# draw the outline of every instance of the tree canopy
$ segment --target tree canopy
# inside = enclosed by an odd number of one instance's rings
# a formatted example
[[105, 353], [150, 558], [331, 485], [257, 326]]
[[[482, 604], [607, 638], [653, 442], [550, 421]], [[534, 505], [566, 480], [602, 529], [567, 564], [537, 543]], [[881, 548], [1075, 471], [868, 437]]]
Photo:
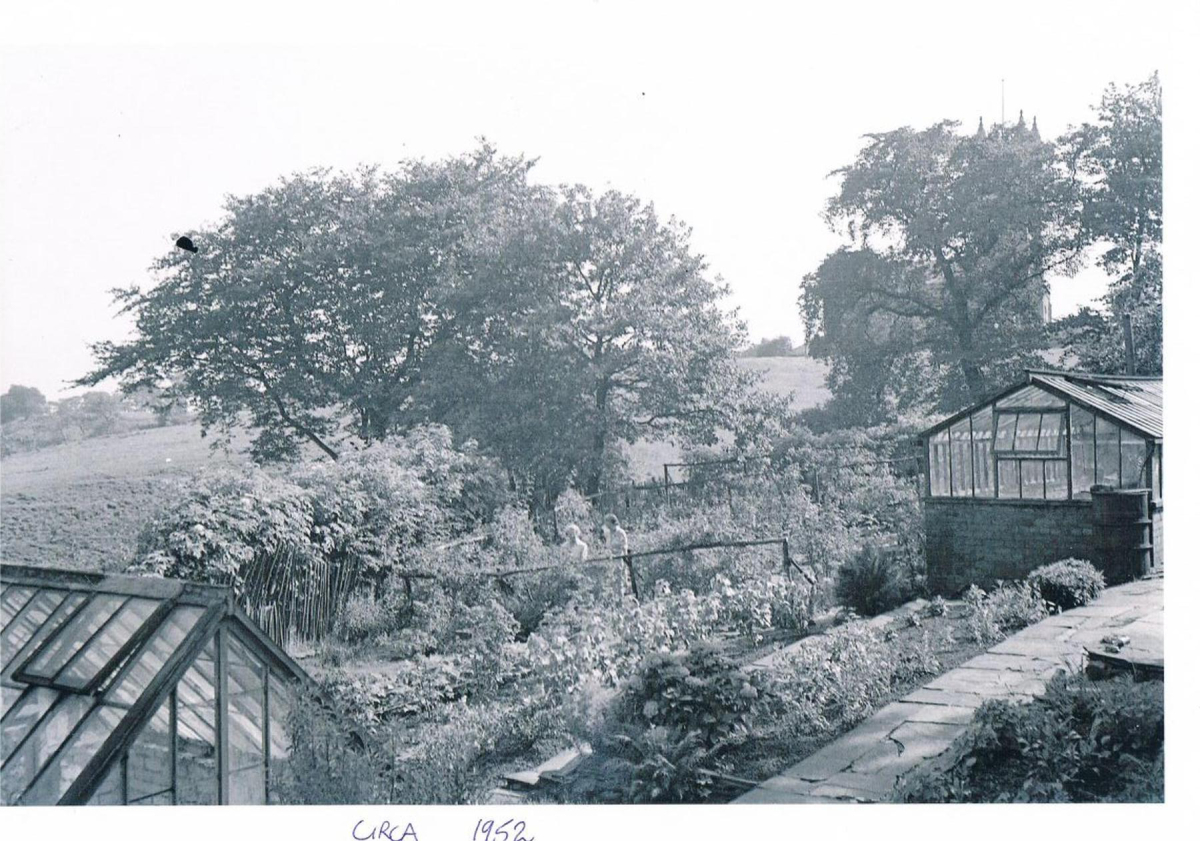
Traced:
[[48, 407], [46, 398], [37, 388], [20, 385], [11, 385], [7, 391], [0, 397], [0, 423], [23, 419], [45, 413]]
[[137, 326], [131, 341], [95, 345], [98, 365], [81, 383], [119, 377], [125, 390], [156, 388], [194, 404], [205, 429], [227, 429], [247, 418], [257, 432], [252, 451], [259, 460], [296, 457], [305, 441], [330, 456], [429, 421], [446, 423], [501, 458], [513, 480], [554, 494], [572, 481], [594, 492], [617, 460], [619, 442], [668, 434], [710, 442], [721, 428], [749, 434], [771, 406], [751, 401], [752, 378], [734, 365], [733, 349], [742, 344], [743, 326], [720, 306], [727, 290], [689, 246], [687, 228], [673, 220], [661, 221], [650, 206], [614, 191], [596, 197], [583, 187], [548, 188], [529, 182], [530, 160], [502, 156], [486, 144], [470, 154], [432, 163], [408, 161], [393, 173], [367, 167], [348, 174], [319, 170], [293, 175], [255, 195], [228, 199], [224, 218], [210, 229], [186, 232], [198, 251], [173, 250], [154, 265], [155, 285], [115, 293]]
[[1083, 224], [1089, 239], [1101, 245], [1097, 263], [1112, 279], [1100, 309], [1087, 308], [1057, 325], [1058, 335], [1080, 366], [1096, 372], [1118, 373], [1124, 370], [1125, 362], [1121, 316], [1129, 314], [1135, 337], [1136, 373], [1143, 374], [1162, 372], [1162, 159], [1161, 90], [1157, 72], [1146, 81], [1121, 88], [1110, 84], [1102, 97], [1094, 123], [1086, 123], [1064, 139], [1083, 177]]
[[1016, 125], [1000, 125], [965, 136], [951, 120], [918, 131], [908, 128], [872, 135], [853, 163], [833, 173], [841, 178], [839, 191], [828, 203], [826, 219], [848, 241], [803, 280], [800, 300], [812, 354], [831, 360], [830, 384], [836, 398], [866, 421], [878, 421], [900, 408], [933, 401], [949, 407], [980, 399], [1045, 347], [1044, 304], [1047, 272], [1072, 272], [1081, 250], [1077, 190], [1068, 165], [1023, 117]]

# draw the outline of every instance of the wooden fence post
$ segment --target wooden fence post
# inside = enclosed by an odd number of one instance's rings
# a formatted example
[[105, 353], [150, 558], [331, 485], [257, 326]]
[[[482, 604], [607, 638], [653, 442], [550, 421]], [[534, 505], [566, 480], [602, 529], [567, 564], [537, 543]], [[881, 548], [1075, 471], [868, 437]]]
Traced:
[[640, 599], [636, 575], [633, 564], [633, 560], [631, 552], [627, 549], [624, 555], [624, 562], [629, 578], [632, 592], [635, 599]]
[[782, 543], [782, 548], [783, 566], [785, 574], [790, 578], [791, 572], [791, 563], [789, 547], [789, 543], [787, 538], [783, 538]]

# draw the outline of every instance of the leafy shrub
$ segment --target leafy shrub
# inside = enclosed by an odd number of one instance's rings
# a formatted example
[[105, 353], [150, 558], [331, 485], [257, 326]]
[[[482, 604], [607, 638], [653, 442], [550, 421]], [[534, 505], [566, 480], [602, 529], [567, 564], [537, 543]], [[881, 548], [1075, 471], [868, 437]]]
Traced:
[[992, 700], [980, 707], [967, 731], [954, 743], [946, 758], [902, 781], [898, 791], [898, 798], [910, 802], [1161, 802], [1163, 798], [1163, 758], [1164, 736], [1163, 690], [1161, 682], [1134, 683], [1130, 677], [1090, 683], [1081, 675], [1058, 675], [1049, 683], [1045, 695], [1026, 704]]
[[644, 660], [639, 673], [626, 684], [621, 694], [618, 707], [620, 720], [642, 722], [651, 727], [662, 727], [698, 735], [700, 746], [712, 751], [730, 740], [744, 738], [753, 714], [762, 707], [767, 686], [763, 674], [741, 669], [711, 644], [699, 644], [685, 653], [651, 654]]
[[907, 596], [901, 568], [884, 548], [874, 545], [869, 545], [839, 569], [837, 580], [837, 595], [842, 602], [864, 616], [875, 616], [901, 604]]
[[1031, 572], [1028, 577], [1028, 581], [1040, 594], [1042, 599], [1054, 605], [1060, 610], [1067, 610], [1087, 604], [1098, 596], [1104, 589], [1105, 583], [1103, 574], [1087, 561], [1072, 558], [1041, 566]]
[[1028, 582], [1002, 583], [989, 594], [974, 584], [963, 597], [967, 608], [968, 629], [974, 641], [980, 643], [996, 642], [1009, 633], [1044, 619], [1049, 614], [1045, 602]]

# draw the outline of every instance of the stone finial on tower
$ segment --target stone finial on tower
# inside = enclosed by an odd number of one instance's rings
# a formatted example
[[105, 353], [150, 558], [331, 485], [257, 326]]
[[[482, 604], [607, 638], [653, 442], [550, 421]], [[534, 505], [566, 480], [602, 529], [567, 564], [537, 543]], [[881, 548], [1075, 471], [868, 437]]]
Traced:
[[1020, 133], [1026, 130], [1026, 125], [1024, 119], [1023, 112], [1023, 108], [1019, 112], [1019, 118], [1015, 128], [1018, 133]]
[[983, 121], [982, 116], [980, 116], [977, 129], [975, 136], [976, 139], [986, 139], [986, 134]]
[[1032, 122], [1031, 133], [1034, 140], [1040, 141], [1040, 133], [1038, 127], [1037, 121], [1037, 117], [1035, 115]]

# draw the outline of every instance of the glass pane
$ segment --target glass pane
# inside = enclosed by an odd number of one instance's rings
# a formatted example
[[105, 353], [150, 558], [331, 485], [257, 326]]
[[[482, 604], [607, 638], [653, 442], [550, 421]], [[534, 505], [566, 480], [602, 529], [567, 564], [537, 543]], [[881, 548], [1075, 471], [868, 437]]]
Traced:
[[215, 643], [211, 640], [176, 687], [177, 718], [176, 749], [176, 803], [204, 805], [218, 803], [218, 778], [216, 740]]
[[1119, 470], [1120, 460], [1118, 427], [1097, 415], [1095, 424], [1096, 444], [1097, 483], [1113, 487], [1117, 487], [1119, 483]]
[[22, 686], [11, 686], [5, 685], [0, 688], [0, 696], [2, 696], [2, 711], [0, 711], [0, 715], [6, 715], [24, 693], [28, 687]]
[[1041, 414], [1030, 414], [1024, 413], [1017, 416], [1016, 439], [1013, 450], [1023, 452], [1037, 452]]
[[73, 734], [70, 741], [50, 763], [22, 799], [22, 803], [28, 805], [56, 805], [111, 734], [123, 716], [124, 712], [110, 707], [97, 706], [92, 708], [87, 718]]
[[262, 805], [266, 804], [265, 787], [265, 768], [261, 765], [257, 765], [230, 773], [230, 781], [229, 804]]
[[86, 805], [123, 805], [124, 801], [123, 796], [123, 763], [118, 759], [114, 763], [103, 781], [88, 801]]
[[63, 743], [93, 705], [91, 696], [69, 695], [49, 711], [24, 744], [4, 763], [2, 771], [3, 793], [4, 803], [13, 804], [33, 779], [37, 772]]
[[999, 459], [997, 463], [999, 486], [999, 498], [1018, 498], [1020, 494], [1020, 475], [1019, 462], [1011, 459]]
[[998, 401], [995, 405], [999, 408], [1015, 407], [1019, 408], [1032, 407], [1036, 408], [1047, 407], [1065, 407], [1065, 401], [1034, 385], [1029, 385]]
[[229, 717], [229, 744], [230, 750], [229, 771], [235, 771], [254, 764], [263, 764], [264, 730], [264, 692], [263, 683], [265, 666], [230, 634], [227, 645], [228, 654], [226, 707]]
[[128, 797], [131, 801], [172, 788], [172, 768], [169, 696], [160, 706], [129, 749], [126, 770]]
[[92, 636], [123, 604], [125, 597], [106, 594], [96, 596], [68, 622], [59, 634], [51, 640], [48, 646], [41, 651], [26, 670], [31, 674], [50, 679], [77, 653]]
[[953, 496], [972, 496], [970, 429], [969, 420], [965, 419], [950, 427], [952, 477], [951, 475], [952, 492]]
[[1039, 499], [1044, 498], [1044, 486], [1043, 461], [1039, 460], [1021, 460], [1022, 499]]
[[974, 492], [976, 497], [995, 497], [995, 490], [993, 468], [993, 440], [992, 411], [990, 406], [974, 414], [971, 419], [973, 433], [974, 469]]
[[3, 650], [4, 665], [7, 666], [9, 658], [16, 654], [33, 636], [36, 631], [50, 616], [66, 595], [65, 591], [55, 590], [42, 590], [35, 595], [11, 624], [5, 627], [0, 645]]
[[931, 438], [929, 443], [930, 496], [948, 496], [950, 492], [949, 437], [949, 430], [944, 430]]
[[1007, 452], [1013, 449], [1017, 415], [1006, 413], [999, 413], [997, 416], [996, 427], [995, 448], [997, 452]]
[[0, 625], [7, 626], [17, 613], [36, 592], [35, 588], [30, 587], [10, 585], [4, 591], [0, 599]]
[[1146, 440], [1126, 430], [1121, 429], [1120, 434], [1121, 474], [1121, 487], [1126, 488], [1142, 488], [1147, 487], [1145, 475], [1145, 466], [1147, 455]]
[[128, 805], [151, 806], [172, 805], [172, 799], [171, 792], [167, 791], [134, 801], [131, 799]]
[[132, 663], [106, 696], [106, 701], [131, 705], [144, 692], [148, 685], [196, 624], [204, 612], [200, 607], [182, 606], [174, 609], [150, 637], [138, 653]]
[[87, 599], [86, 595], [77, 592], [73, 592], [68, 595], [42, 626], [38, 627], [34, 632], [33, 636], [19, 651], [11, 651], [6, 648], [3, 652], [4, 666], [4, 676], [8, 677], [24, 659], [35, 651], [39, 646], [62, 626]]
[[1071, 434], [1071, 461], [1073, 493], [1075, 498], [1090, 499], [1090, 488], [1095, 482], [1095, 416], [1090, 412], [1072, 406], [1070, 410]]
[[5, 762], [20, 742], [37, 724], [59, 695], [57, 691], [43, 687], [35, 687], [25, 692], [14, 706], [12, 712], [4, 717], [2, 727], [0, 741], [2, 743]]
[[1058, 454], [1062, 453], [1063, 422], [1064, 415], [1056, 413], [1047, 413], [1042, 415], [1041, 429], [1038, 447], [1039, 452]]
[[276, 792], [279, 780], [283, 778], [290, 753], [290, 743], [288, 727], [288, 718], [293, 704], [292, 687], [273, 673], [269, 677], [269, 697], [268, 701], [269, 719], [269, 799], [273, 802], [277, 802]]
[[1066, 460], [1047, 460], [1045, 464], [1046, 488], [1046, 499], [1068, 499], [1067, 471], [1068, 467]]
[[73, 688], [83, 688], [98, 674], [141, 627], [161, 602], [152, 599], [134, 598], [128, 601], [113, 618], [92, 640], [56, 679], [56, 683]]

